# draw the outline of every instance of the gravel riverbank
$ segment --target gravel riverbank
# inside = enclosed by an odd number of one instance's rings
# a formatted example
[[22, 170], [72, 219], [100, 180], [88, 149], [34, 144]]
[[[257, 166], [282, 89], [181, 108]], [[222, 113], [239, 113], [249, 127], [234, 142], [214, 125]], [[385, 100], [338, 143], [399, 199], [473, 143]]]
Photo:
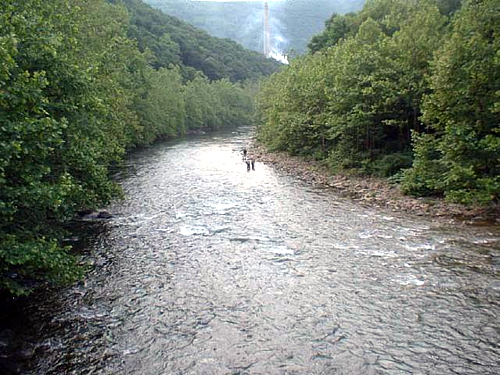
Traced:
[[313, 185], [328, 187], [343, 195], [371, 206], [384, 207], [397, 211], [403, 211], [435, 219], [451, 220], [471, 224], [500, 224], [500, 207], [481, 208], [475, 207], [467, 207], [462, 205], [449, 203], [440, 198], [417, 198], [404, 195], [397, 186], [389, 184], [387, 180], [373, 177], [360, 177], [330, 174], [325, 166], [316, 161], [288, 155], [284, 153], [269, 153], [264, 146], [254, 141], [250, 148], [249, 153], [258, 161], [272, 166], [281, 173], [294, 176]]

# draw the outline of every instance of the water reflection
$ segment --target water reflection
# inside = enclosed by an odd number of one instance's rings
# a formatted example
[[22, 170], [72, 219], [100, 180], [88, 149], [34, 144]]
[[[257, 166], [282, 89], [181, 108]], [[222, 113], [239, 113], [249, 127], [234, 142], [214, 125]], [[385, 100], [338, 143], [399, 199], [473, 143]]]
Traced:
[[[240, 153], [249, 141], [249, 129], [237, 134], [225, 133], [165, 144], [132, 155], [130, 175], [122, 181], [128, 199], [109, 208], [115, 215], [106, 232], [97, 236], [88, 251], [95, 268], [85, 282], [61, 292], [53, 301], [39, 301], [23, 306], [21, 313], [30, 331], [13, 324], [11, 331], [22, 336], [24, 341], [6, 360], [22, 359], [18, 366], [22, 373], [185, 374], [495, 374], [499, 372], [498, 322], [500, 286], [499, 275], [499, 232], [494, 227], [462, 227], [360, 206], [325, 189], [312, 188], [257, 162], [255, 171], [247, 172]], [[12, 345], [12, 338], [0, 339], [1, 344]]]

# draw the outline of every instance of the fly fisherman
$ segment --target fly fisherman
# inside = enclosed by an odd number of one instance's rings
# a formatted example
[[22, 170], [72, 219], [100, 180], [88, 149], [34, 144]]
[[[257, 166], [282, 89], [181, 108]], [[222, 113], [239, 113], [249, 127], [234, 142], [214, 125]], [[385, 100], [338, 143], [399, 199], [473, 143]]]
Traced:
[[245, 149], [243, 149], [243, 161], [246, 163], [247, 167], [247, 171], [250, 171], [250, 169], [255, 170], [254, 164], [255, 166], [255, 162], [254, 158], [252, 158], [248, 157], [247, 150]]

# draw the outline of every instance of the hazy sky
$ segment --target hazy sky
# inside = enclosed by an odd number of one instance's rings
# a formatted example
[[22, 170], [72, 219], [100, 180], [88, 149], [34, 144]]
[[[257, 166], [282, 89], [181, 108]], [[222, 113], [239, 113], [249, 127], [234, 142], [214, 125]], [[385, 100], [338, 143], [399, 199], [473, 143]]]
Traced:
[[253, 1], [254, 2], [263, 2], [280, 1], [284, 1], [282, 0], [246, 0], [192, 0], [195, 1], [204, 1], [221, 2], [236, 2], [240, 1], [249, 2]]

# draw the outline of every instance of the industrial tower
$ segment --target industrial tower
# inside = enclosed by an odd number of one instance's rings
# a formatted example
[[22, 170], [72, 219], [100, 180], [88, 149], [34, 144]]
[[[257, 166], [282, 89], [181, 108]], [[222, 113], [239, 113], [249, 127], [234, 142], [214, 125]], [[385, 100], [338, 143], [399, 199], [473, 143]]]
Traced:
[[272, 50], [271, 41], [271, 32], [269, 20], [269, 10], [268, 3], [266, 0], [264, 3], [265, 16], [264, 14], [264, 55], [269, 58]]

